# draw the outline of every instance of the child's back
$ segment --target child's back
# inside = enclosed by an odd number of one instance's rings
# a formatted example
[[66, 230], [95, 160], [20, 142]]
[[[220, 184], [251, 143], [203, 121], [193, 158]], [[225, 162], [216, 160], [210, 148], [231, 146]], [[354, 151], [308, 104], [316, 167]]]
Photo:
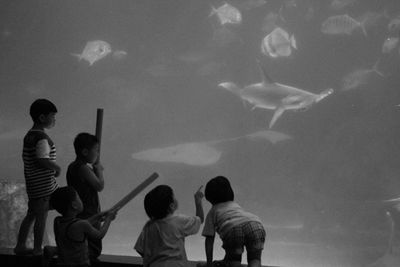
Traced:
[[135, 249], [142, 252], [144, 261], [143, 266], [163, 266], [167, 267], [180, 266], [186, 266], [187, 257], [184, 245], [184, 240], [186, 236], [195, 234], [199, 231], [201, 223], [200, 218], [195, 216], [175, 215], [170, 215], [165, 218], [157, 220], [151, 220], [146, 223], [138, 240], [135, 246]]
[[58, 249], [58, 264], [79, 265], [89, 265], [89, 258], [88, 249], [87, 238], [84, 236], [79, 239], [74, 238], [74, 236], [79, 231], [78, 227], [81, 219], [75, 218], [67, 218], [60, 216], [55, 218], [54, 223], [54, 233], [56, 238], [56, 242]]
[[145, 225], [136, 243], [134, 248], [143, 258], [143, 267], [179, 267], [187, 266], [187, 257], [184, 245], [185, 236], [196, 234], [199, 230], [204, 217], [202, 207], [202, 201], [203, 194], [198, 190], [195, 195], [196, 212], [196, 216], [178, 215], [173, 214], [177, 208], [177, 202], [170, 187], [165, 185], [160, 185], [155, 188], [146, 195], [145, 200], [145, 209], [150, 219]]

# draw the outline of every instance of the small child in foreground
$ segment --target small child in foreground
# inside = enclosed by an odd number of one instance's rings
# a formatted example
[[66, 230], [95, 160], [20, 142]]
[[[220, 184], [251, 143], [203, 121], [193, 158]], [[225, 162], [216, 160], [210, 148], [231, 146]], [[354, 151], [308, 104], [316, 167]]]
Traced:
[[144, 203], [145, 210], [150, 220], [145, 225], [137, 240], [134, 248], [143, 258], [143, 267], [179, 267], [188, 266], [188, 262], [184, 244], [185, 237], [196, 234], [199, 230], [204, 218], [202, 203], [203, 194], [200, 187], [194, 195], [196, 211], [196, 216], [176, 215], [174, 214], [178, 207], [178, 203], [174, 196], [172, 188], [166, 185], [159, 185], [153, 189], [145, 196]]
[[205, 198], [213, 205], [206, 217], [205, 223], [202, 234], [205, 238], [205, 246], [207, 262], [207, 267], [213, 266], [213, 249], [215, 233], [218, 233], [223, 243], [223, 247], [226, 253], [224, 260], [222, 265], [233, 267], [241, 266], [241, 256], [246, 246], [248, 267], [261, 267], [261, 256], [264, 245], [266, 233], [260, 220], [257, 216], [243, 210], [238, 204], [234, 202], [234, 193], [228, 179], [222, 176], [217, 176], [209, 181], [206, 185], [205, 192]]
[[[75, 189], [68, 187], [61, 187], [54, 192], [51, 198], [51, 205], [63, 216], [59, 216], [54, 219], [54, 233], [57, 246], [58, 264], [63, 266], [78, 267], [90, 266], [88, 247], [88, 238], [95, 238], [102, 239], [107, 232], [111, 222], [116, 216], [116, 212], [113, 211], [100, 213], [86, 220], [77, 218], [77, 215], [82, 212], [83, 206], [80, 198]], [[102, 221], [103, 222], [99, 229], [95, 228], [93, 225]]]

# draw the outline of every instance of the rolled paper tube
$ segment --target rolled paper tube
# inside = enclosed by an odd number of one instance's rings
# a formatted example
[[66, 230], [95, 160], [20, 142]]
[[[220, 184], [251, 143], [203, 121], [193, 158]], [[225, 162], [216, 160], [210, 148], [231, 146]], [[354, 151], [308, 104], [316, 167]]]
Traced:
[[136, 196], [142, 191], [149, 185], [156, 180], [159, 176], [156, 172], [151, 175], [135, 188], [123, 198], [108, 210], [113, 211], [117, 211], [119, 210], [128, 203]]
[[99, 155], [97, 161], [101, 160], [100, 159], [100, 151], [102, 135], [103, 117], [104, 110], [102, 108], [98, 108], [97, 110], [96, 123], [95, 135], [97, 138], [99, 142]]

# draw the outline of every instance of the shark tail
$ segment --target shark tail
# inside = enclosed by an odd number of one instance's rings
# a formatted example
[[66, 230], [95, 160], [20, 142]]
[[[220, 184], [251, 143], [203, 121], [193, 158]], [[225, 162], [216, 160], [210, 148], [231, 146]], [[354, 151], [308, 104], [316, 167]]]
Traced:
[[277, 120], [278, 120], [285, 110], [283, 107], [278, 107], [275, 111], [275, 112], [269, 124], [269, 129], [271, 129]]
[[240, 90], [241, 90], [235, 83], [231, 82], [223, 82], [217, 85], [221, 87], [222, 87], [235, 94], [239, 94]]

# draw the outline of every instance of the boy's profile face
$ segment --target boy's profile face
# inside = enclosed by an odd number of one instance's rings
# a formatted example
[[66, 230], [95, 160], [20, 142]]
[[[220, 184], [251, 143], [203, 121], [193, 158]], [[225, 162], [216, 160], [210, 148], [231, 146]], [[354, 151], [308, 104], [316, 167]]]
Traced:
[[49, 129], [55, 126], [56, 119], [55, 118], [56, 113], [52, 112], [46, 115], [44, 114], [40, 115], [39, 119], [43, 126], [45, 128]]
[[85, 159], [87, 162], [88, 163], [95, 163], [99, 155], [99, 144], [95, 144], [92, 148], [88, 149], [83, 149], [82, 153], [85, 158]]

